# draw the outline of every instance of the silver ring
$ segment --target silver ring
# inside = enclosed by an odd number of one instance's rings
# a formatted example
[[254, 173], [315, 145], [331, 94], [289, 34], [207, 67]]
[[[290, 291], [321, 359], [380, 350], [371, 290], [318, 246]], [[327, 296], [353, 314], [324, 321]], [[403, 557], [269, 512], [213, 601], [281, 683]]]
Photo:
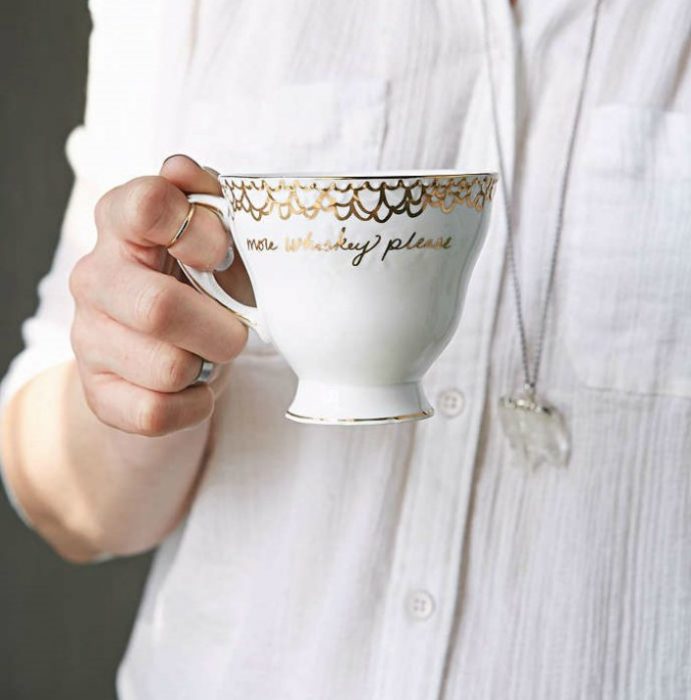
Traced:
[[215, 374], [216, 368], [216, 364], [202, 358], [200, 369], [198, 374], [193, 383], [193, 385], [209, 383]]

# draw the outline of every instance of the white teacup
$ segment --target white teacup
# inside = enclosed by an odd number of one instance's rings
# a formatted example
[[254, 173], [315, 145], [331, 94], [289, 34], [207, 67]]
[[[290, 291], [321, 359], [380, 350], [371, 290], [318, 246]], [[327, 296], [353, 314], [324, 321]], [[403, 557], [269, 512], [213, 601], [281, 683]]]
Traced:
[[230, 310], [267, 342], [273, 342], [298, 376], [297, 392], [285, 416], [299, 422], [329, 424], [363, 424], [407, 421], [430, 417], [434, 412], [421, 387], [421, 379], [445, 347], [457, 327], [465, 291], [486, 232], [497, 174], [466, 174], [444, 171], [358, 175], [289, 174], [219, 176], [224, 196], [190, 195], [190, 201], [213, 206], [228, 226], [251, 281], [258, 306], [250, 307], [235, 300], [221, 288], [212, 273], [181, 265], [191, 282]]

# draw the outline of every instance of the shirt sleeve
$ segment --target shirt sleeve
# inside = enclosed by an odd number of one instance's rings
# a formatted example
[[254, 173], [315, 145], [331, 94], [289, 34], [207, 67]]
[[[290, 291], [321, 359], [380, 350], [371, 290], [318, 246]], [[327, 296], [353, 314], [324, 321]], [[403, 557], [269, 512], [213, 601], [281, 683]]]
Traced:
[[[67, 159], [74, 173], [75, 181], [62, 224], [59, 241], [51, 268], [38, 287], [39, 302], [34, 315], [24, 322], [22, 329], [24, 348], [13, 360], [0, 386], [0, 412], [24, 385], [43, 371], [73, 358], [70, 340], [70, 330], [74, 309], [69, 289], [69, 276], [76, 262], [93, 248], [96, 238], [93, 211], [98, 198], [110, 188], [135, 176], [155, 173], [161, 158], [161, 144], [156, 139], [156, 105], [161, 97], [159, 74], [162, 68], [160, 45], [162, 4], [159, 0], [149, 3], [127, 0], [116, 3], [92, 0], [90, 6], [93, 27], [89, 43], [89, 61], [84, 122], [69, 135], [66, 147]], [[25, 522], [29, 524], [15, 496], [11, 493], [0, 463], [0, 473], [8, 498]]]

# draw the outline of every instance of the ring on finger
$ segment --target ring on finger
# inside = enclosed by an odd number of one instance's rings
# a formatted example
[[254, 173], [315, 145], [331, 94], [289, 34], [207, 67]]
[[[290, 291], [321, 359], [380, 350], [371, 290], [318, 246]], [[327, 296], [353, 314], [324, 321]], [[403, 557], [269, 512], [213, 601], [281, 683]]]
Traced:
[[196, 203], [191, 203], [189, 207], [188, 211], [184, 219], [180, 225], [178, 229], [170, 241], [165, 247], [169, 249], [180, 239], [187, 229], [193, 217], [196, 210]]
[[201, 362], [200, 369], [192, 385], [207, 384], [214, 378], [217, 366], [214, 362], [201, 358]]

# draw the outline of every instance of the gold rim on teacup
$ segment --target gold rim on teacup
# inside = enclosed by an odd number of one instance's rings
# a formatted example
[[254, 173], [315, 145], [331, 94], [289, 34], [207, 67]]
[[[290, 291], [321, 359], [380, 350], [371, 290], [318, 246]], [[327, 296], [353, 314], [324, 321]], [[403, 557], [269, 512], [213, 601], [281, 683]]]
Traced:
[[312, 219], [321, 213], [331, 213], [341, 222], [353, 217], [362, 221], [387, 222], [392, 216], [403, 214], [415, 219], [431, 206], [449, 214], [458, 204], [482, 212], [487, 201], [491, 201], [498, 178], [496, 174], [469, 174], [442, 171], [436, 174], [421, 172], [417, 175], [397, 173], [379, 173], [368, 176], [350, 175], [328, 176], [320, 173], [284, 175], [236, 175], [220, 176], [220, 182], [234, 214], [245, 212], [257, 222], [276, 213], [283, 221], [297, 215]]

